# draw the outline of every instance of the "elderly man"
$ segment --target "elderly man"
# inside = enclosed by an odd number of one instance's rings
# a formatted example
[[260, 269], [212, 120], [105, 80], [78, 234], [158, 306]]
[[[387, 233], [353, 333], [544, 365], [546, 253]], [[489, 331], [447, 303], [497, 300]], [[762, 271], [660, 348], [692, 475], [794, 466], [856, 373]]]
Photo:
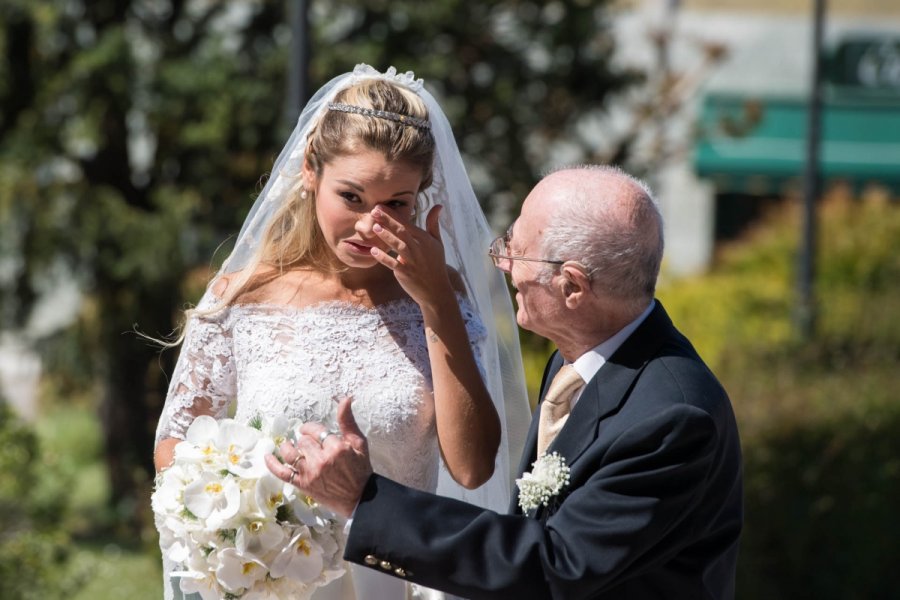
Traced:
[[283, 445], [284, 465], [271, 457], [269, 468], [338, 512], [354, 516], [344, 558], [421, 584], [470, 598], [732, 599], [738, 542], [742, 524], [742, 480], [739, 438], [730, 402], [725, 391], [653, 296], [663, 250], [662, 221], [647, 187], [615, 168], [586, 166], [556, 171], [542, 180], [528, 196], [512, 229], [490, 247], [496, 265], [508, 273], [517, 292], [518, 324], [553, 341], [558, 348], [545, 369], [541, 397], [520, 464], [521, 479], [508, 516], [407, 488], [371, 472], [364, 438], [355, 425], [348, 400], [339, 405], [340, 435], [328, 435], [320, 424], [306, 424], [296, 446]]

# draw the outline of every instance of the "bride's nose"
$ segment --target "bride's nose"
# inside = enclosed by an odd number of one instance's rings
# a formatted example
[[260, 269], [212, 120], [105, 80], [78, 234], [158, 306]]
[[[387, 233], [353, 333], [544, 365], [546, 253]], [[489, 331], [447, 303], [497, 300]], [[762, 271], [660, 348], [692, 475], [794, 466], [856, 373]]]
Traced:
[[364, 212], [358, 219], [355, 225], [355, 230], [361, 235], [365, 237], [370, 238], [375, 236], [373, 229], [375, 222], [371, 212]]

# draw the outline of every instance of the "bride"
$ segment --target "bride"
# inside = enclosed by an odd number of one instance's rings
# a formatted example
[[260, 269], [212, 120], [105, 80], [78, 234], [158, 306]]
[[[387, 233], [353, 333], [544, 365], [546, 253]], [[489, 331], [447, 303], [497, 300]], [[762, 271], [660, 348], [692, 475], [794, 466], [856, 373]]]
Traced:
[[[501, 274], [493, 269], [486, 252], [491, 236], [465, 171], [449, 125], [437, 102], [411, 74], [380, 73], [364, 64], [326, 84], [309, 102], [244, 225], [233, 250], [196, 308], [188, 311], [181, 352], [157, 430], [154, 460], [158, 471], [171, 464], [174, 448], [197, 415], [225, 418], [231, 412], [244, 423], [258, 416], [284, 415], [306, 421], [333, 421], [336, 399], [352, 395], [354, 415], [368, 438], [375, 470], [409, 486], [454, 497], [500, 511], [506, 508], [510, 483], [509, 456], [518, 456], [530, 418], [511, 304]], [[435, 591], [413, 588], [397, 578], [349, 564], [345, 576], [315, 592], [314, 599], [440, 597]], [[167, 577], [176, 565], [166, 564], [165, 598], [183, 597], [178, 580]]]

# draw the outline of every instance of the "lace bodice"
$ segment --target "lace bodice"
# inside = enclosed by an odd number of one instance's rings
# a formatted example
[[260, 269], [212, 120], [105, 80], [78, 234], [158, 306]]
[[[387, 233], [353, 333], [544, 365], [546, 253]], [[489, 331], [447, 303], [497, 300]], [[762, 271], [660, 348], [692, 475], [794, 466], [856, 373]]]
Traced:
[[[435, 424], [431, 374], [421, 311], [412, 299], [402, 299], [371, 308], [344, 302], [328, 302], [300, 308], [278, 305], [240, 304], [191, 319], [171, 384], [156, 440], [170, 437], [181, 438], [195, 417], [205, 413], [221, 419], [234, 409], [236, 419], [246, 422], [256, 416], [282, 415], [307, 421], [333, 423], [337, 399], [347, 395], [354, 397], [353, 411], [359, 425], [367, 435], [373, 467], [378, 472], [414, 488], [433, 491], [436, 486], [439, 463]], [[478, 349], [487, 332], [466, 299], [458, 298], [478, 366], [482, 366]], [[201, 311], [212, 303], [206, 300], [198, 307]]]

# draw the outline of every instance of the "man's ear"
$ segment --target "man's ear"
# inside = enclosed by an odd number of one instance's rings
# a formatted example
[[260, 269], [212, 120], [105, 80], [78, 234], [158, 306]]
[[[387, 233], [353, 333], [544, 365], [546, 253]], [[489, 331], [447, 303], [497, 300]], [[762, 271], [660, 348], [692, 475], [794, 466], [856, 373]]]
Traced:
[[573, 261], [567, 261], [560, 268], [559, 286], [568, 308], [575, 308], [586, 300], [587, 296], [591, 293], [590, 279], [581, 265]]

